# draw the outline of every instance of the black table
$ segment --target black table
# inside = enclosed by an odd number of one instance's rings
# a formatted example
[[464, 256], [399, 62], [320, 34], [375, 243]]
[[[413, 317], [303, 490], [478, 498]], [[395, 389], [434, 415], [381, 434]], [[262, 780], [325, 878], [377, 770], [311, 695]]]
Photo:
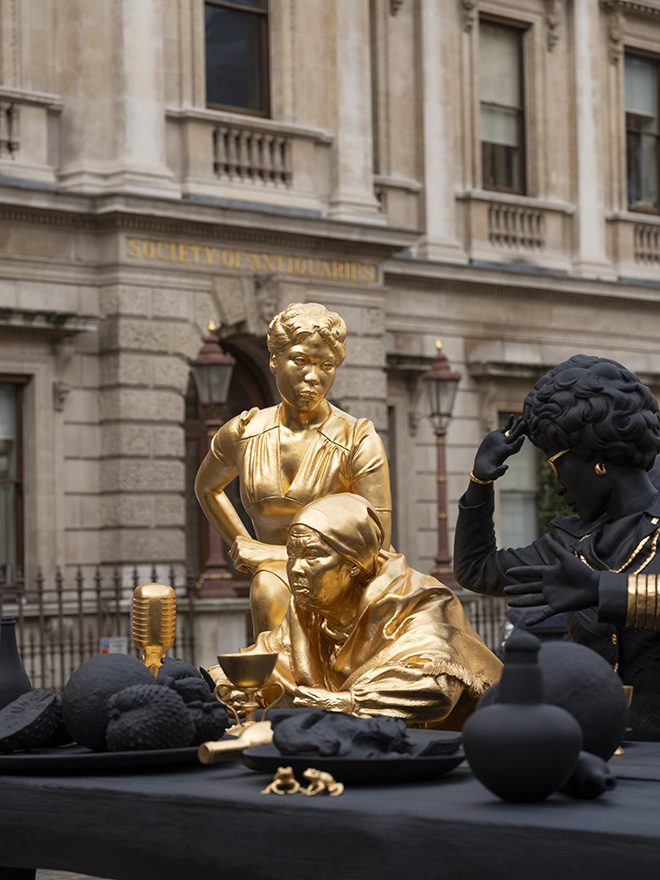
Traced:
[[125, 880], [212, 880], [223, 878], [310, 880], [370, 880], [442, 880], [446, 878], [504, 880], [547, 878], [583, 880], [633, 877], [638, 880], [657, 877], [660, 866], [660, 744], [626, 744], [626, 755], [611, 760], [619, 781], [616, 789], [593, 801], [576, 801], [558, 793], [538, 805], [512, 805], [499, 801], [476, 781], [465, 763], [438, 781], [387, 786], [349, 787], [341, 797], [263, 796], [260, 791], [270, 779], [236, 763], [212, 767], [194, 766], [108, 776], [0, 774], [0, 863], [10, 867], [63, 869]]

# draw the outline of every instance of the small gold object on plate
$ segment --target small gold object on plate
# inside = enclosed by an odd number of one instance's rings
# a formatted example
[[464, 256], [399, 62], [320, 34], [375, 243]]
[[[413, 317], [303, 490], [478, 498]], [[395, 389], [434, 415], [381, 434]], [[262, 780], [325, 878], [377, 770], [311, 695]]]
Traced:
[[[230, 729], [230, 733], [238, 731], [256, 723], [256, 710], [261, 706], [256, 698], [260, 690], [266, 686], [275, 666], [278, 657], [277, 653], [246, 652], [246, 653], [217, 654], [218, 662], [226, 676], [235, 688], [244, 692], [247, 698], [241, 707], [246, 716], [242, 722], [235, 707], [221, 699], [220, 691], [227, 688], [223, 685], [217, 685], [214, 691], [216, 698], [231, 711], [236, 721], [236, 726]], [[266, 713], [282, 699], [284, 688], [280, 683], [273, 683], [273, 686], [279, 687], [280, 695], [263, 709], [262, 720], [266, 718]]]

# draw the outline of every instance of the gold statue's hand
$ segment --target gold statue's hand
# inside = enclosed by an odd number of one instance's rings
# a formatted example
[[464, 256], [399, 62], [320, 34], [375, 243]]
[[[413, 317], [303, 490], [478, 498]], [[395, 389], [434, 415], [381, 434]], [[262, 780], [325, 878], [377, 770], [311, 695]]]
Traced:
[[293, 706], [297, 708], [301, 707], [325, 709], [329, 711], [337, 711], [350, 713], [353, 707], [353, 698], [350, 692], [346, 691], [342, 692], [332, 692], [322, 688], [299, 686], [295, 691], [293, 695]]
[[236, 568], [244, 572], [252, 573], [259, 567], [274, 561], [286, 561], [286, 547], [282, 545], [273, 545], [260, 542], [250, 537], [237, 536], [234, 541], [230, 550], [229, 554]]

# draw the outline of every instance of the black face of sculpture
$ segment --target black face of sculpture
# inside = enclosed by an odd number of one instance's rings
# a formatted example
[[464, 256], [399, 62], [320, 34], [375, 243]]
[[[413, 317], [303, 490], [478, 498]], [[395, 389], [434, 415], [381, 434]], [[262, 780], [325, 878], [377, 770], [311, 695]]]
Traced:
[[[570, 449], [562, 455], [556, 457], [553, 463], [557, 476], [555, 490], [583, 521], [592, 522], [606, 512], [612, 493], [612, 486], [607, 474], [599, 476], [594, 469], [599, 460], [595, 459], [587, 461], [580, 460]], [[557, 455], [560, 450], [547, 450], [547, 457], [550, 458]]]

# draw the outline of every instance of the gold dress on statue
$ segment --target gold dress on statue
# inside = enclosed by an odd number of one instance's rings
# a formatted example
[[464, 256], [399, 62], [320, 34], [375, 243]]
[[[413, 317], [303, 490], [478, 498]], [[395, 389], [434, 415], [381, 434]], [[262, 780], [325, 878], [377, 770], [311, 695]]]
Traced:
[[[299, 467], [290, 485], [285, 484], [280, 458], [280, 405], [260, 410], [254, 408], [231, 420], [218, 431], [212, 441], [211, 452], [219, 465], [226, 484], [238, 474], [241, 500], [254, 526], [258, 540], [268, 544], [284, 545], [294, 516], [310, 502], [324, 496], [345, 492], [352, 492], [366, 497], [380, 514], [391, 514], [388, 466], [383, 445], [370, 420], [355, 418], [329, 404], [329, 415], [321, 425], [309, 429], [312, 439], [299, 463]], [[286, 562], [271, 561], [262, 566], [286, 583]]]

